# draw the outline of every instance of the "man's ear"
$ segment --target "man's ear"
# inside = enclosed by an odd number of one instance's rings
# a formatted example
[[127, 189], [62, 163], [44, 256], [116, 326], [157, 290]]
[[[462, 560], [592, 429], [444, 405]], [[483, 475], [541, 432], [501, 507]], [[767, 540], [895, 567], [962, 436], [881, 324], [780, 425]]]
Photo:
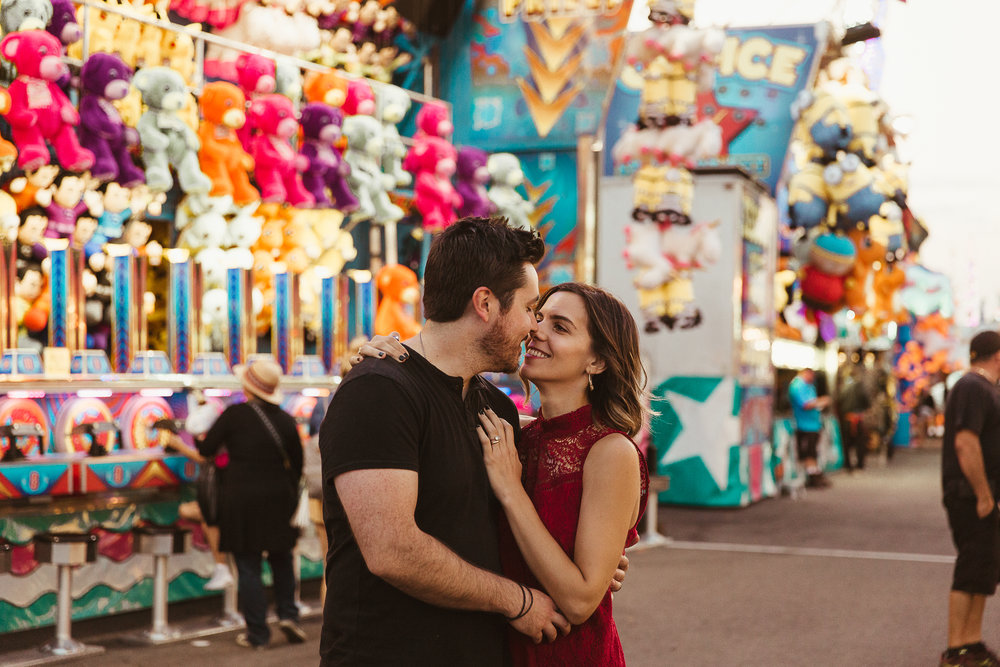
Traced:
[[477, 316], [485, 322], [488, 322], [492, 312], [499, 311], [499, 304], [497, 300], [490, 289], [486, 287], [479, 287], [474, 292], [472, 298], [472, 307]]

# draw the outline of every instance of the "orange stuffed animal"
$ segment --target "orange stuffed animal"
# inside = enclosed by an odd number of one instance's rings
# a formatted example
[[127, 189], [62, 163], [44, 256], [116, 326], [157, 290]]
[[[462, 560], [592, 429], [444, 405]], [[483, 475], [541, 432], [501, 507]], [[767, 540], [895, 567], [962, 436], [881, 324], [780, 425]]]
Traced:
[[872, 239], [868, 232], [861, 230], [853, 230], [847, 234], [856, 248], [856, 258], [851, 272], [845, 281], [845, 303], [859, 318], [869, 310], [869, 305], [872, 289], [869, 284], [869, 279], [876, 262], [885, 262], [886, 248]]
[[306, 77], [304, 84], [303, 91], [308, 102], [318, 102], [327, 104], [334, 107], [339, 108], [343, 105], [347, 97], [348, 81], [332, 69], [322, 72], [311, 71]]
[[198, 133], [201, 144], [199, 159], [202, 171], [213, 181], [212, 196], [231, 195], [235, 203], [240, 206], [259, 200], [261, 196], [249, 181], [248, 172], [254, 168], [253, 158], [244, 150], [235, 132], [246, 123], [244, 95], [238, 87], [230, 83], [219, 81], [205, 84], [199, 104], [204, 121], [200, 125]]
[[905, 272], [898, 264], [891, 264], [885, 263], [881, 270], [875, 272], [873, 276], [874, 307], [873, 312], [876, 332], [880, 332], [883, 325], [891, 321], [902, 323], [906, 321], [908, 315], [905, 309], [896, 308], [895, 299], [897, 293], [905, 283]]
[[408, 267], [399, 264], [384, 266], [376, 275], [376, 285], [381, 295], [375, 319], [375, 333], [379, 335], [387, 335], [393, 331], [398, 332], [403, 341], [420, 333], [421, 327], [404, 306], [416, 302], [420, 294], [418, 276]]

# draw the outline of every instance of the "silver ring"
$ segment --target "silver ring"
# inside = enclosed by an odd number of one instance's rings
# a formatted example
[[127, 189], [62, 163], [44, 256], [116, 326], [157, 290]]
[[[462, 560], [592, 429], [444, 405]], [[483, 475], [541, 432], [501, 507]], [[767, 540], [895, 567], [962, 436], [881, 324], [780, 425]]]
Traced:
[[398, 333], [394, 332], [393, 332], [389, 335], [393, 338], [398, 342], [399, 340], [400, 342], [400, 336]]
[[501, 438], [498, 436], [494, 436], [490, 438], [491, 444], [496, 444], [500, 442]]

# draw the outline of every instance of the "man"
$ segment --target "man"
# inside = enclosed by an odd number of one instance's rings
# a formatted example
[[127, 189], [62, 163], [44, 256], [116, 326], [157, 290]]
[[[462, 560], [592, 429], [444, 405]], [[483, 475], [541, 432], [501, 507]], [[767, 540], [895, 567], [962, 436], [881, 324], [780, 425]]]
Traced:
[[975, 335], [970, 344], [970, 370], [955, 384], [948, 397], [945, 410], [945, 429], [942, 448], [942, 476], [943, 498], [954, 543], [958, 552], [949, 599], [948, 647], [939, 660], [942, 667], [962, 667], [970, 665], [985, 667], [1000, 665], [1000, 660], [982, 643], [982, 622], [986, 598], [994, 594], [1000, 573], [1000, 517], [997, 505], [998, 482], [1000, 478], [1000, 393], [996, 387], [1000, 372], [1000, 333], [985, 330]]
[[331, 548], [327, 558], [327, 593], [320, 651], [323, 665], [502, 665], [505, 657], [505, 617], [515, 629], [541, 642], [570, 629], [548, 595], [500, 577], [497, 531], [499, 506], [491, 492], [475, 428], [479, 412], [489, 406], [517, 429], [518, 413], [506, 395], [477, 376], [484, 371], [514, 372], [518, 369], [522, 343], [537, 326], [533, 307], [539, 296], [535, 265], [545, 252], [537, 232], [510, 229], [504, 219], [462, 219], [441, 233], [431, 247], [425, 270], [424, 311], [428, 323], [417, 337], [406, 342], [410, 359], [405, 365], [371, 358], [356, 366], [343, 381], [331, 403], [320, 432], [326, 527]]
[[865, 422], [865, 413], [871, 408], [872, 402], [862, 379], [863, 368], [860, 363], [851, 363], [838, 388], [835, 408], [839, 423], [843, 448], [844, 464], [848, 471], [853, 472], [854, 466], [851, 455], [852, 449], [856, 458], [856, 468], [863, 471], [868, 447], [869, 432]]
[[806, 487], [829, 487], [829, 482], [819, 467], [817, 452], [819, 437], [822, 430], [821, 410], [826, 408], [830, 403], [830, 396], [818, 397], [814, 386], [815, 374], [811, 368], [805, 368], [798, 373], [789, 386], [789, 398], [792, 406], [795, 425], [796, 445], [799, 463], [805, 468], [807, 476]]

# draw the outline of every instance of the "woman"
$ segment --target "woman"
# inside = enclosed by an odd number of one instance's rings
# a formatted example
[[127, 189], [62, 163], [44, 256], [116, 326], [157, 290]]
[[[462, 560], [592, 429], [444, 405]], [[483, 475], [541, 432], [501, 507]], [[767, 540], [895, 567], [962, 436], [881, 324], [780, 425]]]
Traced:
[[274, 582], [274, 591], [280, 627], [290, 643], [303, 643], [307, 637], [298, 623], [292, 555], [299, 532], [289, 523], [298, 503], [298, 482], [302, 473], [303, 450], [294, 419], [280, 408], [279, 383], [282, 370], [275, 362], [256, 359], [246, 366], [235, 366], [234, 373], [241, 382], [247, 402], [231, 405], [222, 413], [197, 446], [201, 456], [212, 457], [224, 444], [230, 455], [222, 485], [219, 510], [220, 550], [233, 554], [238, 569], [238, 593], [240, 609], [246, 620], [247, 632], [236, 637], [237, 644], [249, 648], [266, 648], [271, 632], [266, 623], [267, 602], [261, 576], [262, 552], [267, 551]]
[[[520, 443], [514, 443], [513, 428], [489, 410], [480, 417], [479, 432], [490, 482], [508, 520], [501, 528], [501, 555], [505, 575], [525, 585], [544, 589], [575, 627], [569, 635], [539, 646], [511, 629], [510, 640], [514, 665], [624, 665], [624, 657], [612, 614], [612, 603], [609, 585], [624, 547], [638, 541], [637, 527], [645, 504], [648, 479], [643, 457], [631, 439], [642, 426], [644, 373], [639, 359], [637, 326], [620, 300], [601, 289], [578, 283], [564, 283], [545, 292], [536, 310], [538, 327], [528, 340], [521, 377], [538, 388], [542, 405], [539, 418], [523, 428]], [[399, 351], [383, 338], [377, 345], [396, 359]], [[365, 346], [363, 353], [378, 357], [377, 347]]]

